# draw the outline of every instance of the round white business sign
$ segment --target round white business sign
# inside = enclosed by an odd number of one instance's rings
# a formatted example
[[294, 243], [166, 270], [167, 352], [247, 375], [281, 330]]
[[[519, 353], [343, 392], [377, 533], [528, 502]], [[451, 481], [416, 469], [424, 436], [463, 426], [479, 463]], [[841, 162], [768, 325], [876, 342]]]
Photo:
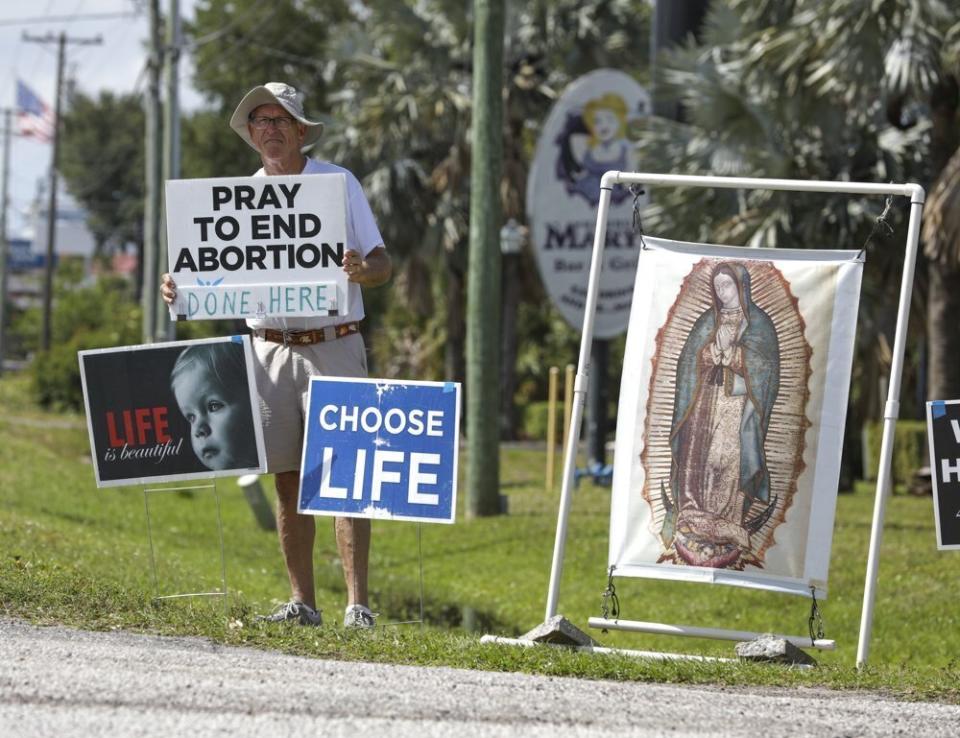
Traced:
[[[618, 70], [600, 69], [585, 75], [572, 82], [554, 105], [538, 141], [526, 191], [526, 208], [539, 271], [547, 292], [567, 322], [576, 329], [582, 329], [600, 189], [601, 176], [608, 170], [637, 171], [633, 130], [637, 121], [650, 113], [650, 95], [633, 78]], [[626, 331], [641, 239], [633, 230], [634, 197], [628, 189], [618, 185], [612, 193], [593, 335], [602, 339], [612, 338]], [[637, 202], [642, 208], [649, 198], [644, 193]]]

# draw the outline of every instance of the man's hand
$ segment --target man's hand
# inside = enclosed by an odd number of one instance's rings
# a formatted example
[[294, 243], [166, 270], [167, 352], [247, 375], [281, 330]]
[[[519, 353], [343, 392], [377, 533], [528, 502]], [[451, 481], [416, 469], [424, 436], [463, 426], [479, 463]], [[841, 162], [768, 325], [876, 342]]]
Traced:
[[364, 287], [376, 287], [386, 282], [392, 274], [392, 262], [384, 247], [378, 246], [371, 251], [364, 260], [360, 253], [352, 249], [345, 252], [342, 267], [350, 282], [354, 282]]
[[167, 305], [172, 305], [176, 299], [176, 285], [169, 273], [164, 273], [161, 278], [160, 292], [163, 300]]

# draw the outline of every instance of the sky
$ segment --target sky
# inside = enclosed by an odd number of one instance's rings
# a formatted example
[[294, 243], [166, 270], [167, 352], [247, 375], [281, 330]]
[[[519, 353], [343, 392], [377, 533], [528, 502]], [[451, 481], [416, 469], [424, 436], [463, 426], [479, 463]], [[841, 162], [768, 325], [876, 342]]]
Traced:
[[[56, 84], [57, 44], [24, 41], [24, 32], [35, 38], [66, 32], [68, 38], [103, 37], [100, 45], [66, 45], [65, 75], [76, 79], [80, 89], [89, 95], [108, 89], [117, 93], [142, 92], [145, 87], [145, 43], [148, 33], [148, 15], [145, 0], [38, 0], [28, 3], [17, 0], [0, 0], [0, 107], [6, 108], [15, 106], [16, 80], [21, 79], [48, 105], [53, 108]], [[11, 142], [9, 189], [8, 234], [10, 238], [31, 237], [29, 209], [36, 195], [38, 180], [48, 178], [53, 146], [30, 139], [14, 136]], [[202, 106], [202, 98], [191, 88], [189, 58], [183, 56], [180, 67], [180, 101], [183, 109], [190, 110]], [[180, 0], [181, 17], [191, 19], [195, 0]], [[161, 13], [167, 9], [169, 0], [160, 0]]]

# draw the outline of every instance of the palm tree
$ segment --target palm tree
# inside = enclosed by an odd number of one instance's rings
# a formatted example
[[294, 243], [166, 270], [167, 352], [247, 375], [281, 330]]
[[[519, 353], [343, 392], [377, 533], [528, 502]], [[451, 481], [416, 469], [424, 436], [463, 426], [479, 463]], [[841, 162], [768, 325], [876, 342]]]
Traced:
[[469, 76], [470, 32], [466, 5], [456, 2], [402, 3], [378, 0], [366, 4], [365, 12], [339, 31], [341, 41], [333, 51], [335, 85], [340, 91], [332, 97], [334, 117], [338, 120], [327, 139], [328, 154], [360, 173], [384, 237], [399, 266], [391, 291], [391, 309], [373, 349], [383, 371], [399, 375], [463, 379], [463, 306], [469, 170], [468, 139], [470, 104]]
[[[681, 97], [689, 116], [685, 125], [655, 120], [646, 136], [647, 150], [667, 158], [671, 171], [821, 179], [917, 181], [929, 185], [957, 147], [957, 59], [960, 55], [960, 34], [956, 13], [940, 2], [844, 0], [775, 2], [728, 0], [714, 4], [707, 18], [703, 42], [668, 55], [659, 86]], [[648, 225], [693, 237], [762, 245], [856, 247], [865, 241], [881, 205], [863, 197], [839, 198], [698, 190], [663, 194], [645, 218]], [[941, 397], [958, 396], [956, 364], [960, 357], [960, 336], [935, 317], [948, 312], [947, 295], [960, 293], [959, 248], [935, 248], [936, 208], [952, 198], [931, 198], [925, 235], [930, 265], [928, 300], [932, 307], [929, 320], [931, 392]], [[900, 250], [871, 248], [859, 336], [860, 368], [868, 376], [882, 375], [875, 365], [892, 330]], [[877, 387], [859, 385], [860, 415], [875, 415], [879, 409]], [[894, 214], [894, 225], [902, 227], [903, 209]], [[687, 215], [694, 207], [699, 217], [692, 224]], [[943, 235], [955, 245], [956, 231]]]
[[[927, 320], [928, 354], [928, 399], [960, 398], [960, 337], [956, 329], [957, 309], [960, 305], [960, 222], [957, 207], [960, 203], [960, 54], [960, 10], [949, 11], [939, 3], [932, 3], [929, 18], [917, 11], [916, 30], [909, 26], [892, 48], [888, 69], [897, 73], [900, 83], [894, 90], [892, 112], [899, 113], [903, 126], [929, 125], [929, 171], [922, 181], [929, 189], [922, 234], [928, 274]], [[911, 111], [918, 107], [926, 113], [923, 118]]]
[[[337, 33], [341, 40], [330, 61], [335, 68], [334, 118], [350, 124], [331, 126], [328, 153], [364, 174], [364, 183], [389, 245], [401, 264], [393, 293], [405, 307], [383, 336], [383, 352], [399, 371], [406, 346], [411, 362], [403, 370], [456, 379], [463, 377], [464, 301], [471, 156], [468, 133], [471, 120], [471, 18], [469, 5], [452, 0], [425, 2], [377, 0], [365, 4], [365, 11]], [[504, 215], [525, 222], [524, 199], [527, 169], [538, 130], [558, 90], [584, 71], [607, 64], [645, 63], [650, 11], [643, 0], [530, 2], [509, 5], [505, 79], [504, 177], [501, 189]], [[523, 298], [536, 302], [543, 293], [526, 289]], [[625, 55], [638, 38], [642, 40], [634, 55]]]
[[935, 399], [960, 397], [960, 364], [960, 347], [956, 327], [957, 317], [960, 313], [960, 150], [951, 158], [928, 195], [922, 234], [928, 266], [929, 286], [927, 301], [927, 315], [929, 358], [929, 382], [928, 397]]
[[[820, 98], [837, 99], [845, 103], [848, 120], [865, 119], [881, 101], [889, 130], [877, 132], [876, 143], [880, 156], [897, 162], [895, 168], [906, 179], [920, 182], [931, 191], [923, 231], [927, 289], [928, 398], [960, 397], [960, 338], [955, 329], [955, 310], [960, 292], [960, 231], [949, 226], [957, 217], [946, 209], [957, 200], [957, 163], [950, 164], [960, 145], [960, 14], [955, 4], [934, 0], [886, 0], [880, 3], [861, 0], [833, 0], [827, 3], [799, 0], [786, 5], [792, 12], [777, 25], [768, 25], [753, 36], [754, 49], [770, 51], [766, 63], [778, 64], [788, 78]], [[758, 5], [741, 0], [731, 0], [731, 9], [747, 12]], [[764, 16], [766, 4], [761, 4], [758, 19]], [[783, 5], [773, 13], [784, 13]]]

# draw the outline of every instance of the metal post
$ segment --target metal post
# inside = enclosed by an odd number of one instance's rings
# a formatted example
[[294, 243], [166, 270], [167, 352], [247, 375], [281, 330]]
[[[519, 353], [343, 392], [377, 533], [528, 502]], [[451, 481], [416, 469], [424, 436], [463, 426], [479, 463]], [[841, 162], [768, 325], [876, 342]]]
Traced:
[[[211, 484], [177, 487], [147, 488], [144, 484], [143, 489], [147, 530], [151, 566], [154, 582], [154, 601], [178, 599], [196, 597], [223, 597], [225, 617], [228, 613], [229, 609], [226, 575], [225, 552], [220, 497], [215, 477], [210, 477]], [[221, 589], [217, 590], [160, 595], [159, 578], [155, 545], [152, 533], [152, 520], [150, 511], [149, 498], [150, 494], [168, 494], [197, 490], [213, 490], [216, 512], [217, 533], [220, 558]]]
[[276, 519], [273, 510], [268, 501], [259, 480], [259, 474], [248, 474], [237, 477], [237, 484], [241, 489], [258, 525], [262, 530], [273, 531], [277, 529]]
[[556, 418], [558, 383], [559, 367], [552, 366], [549, 370], [548, 391], [548, 405], [546, 439], [546, 461], [545, 492], [552, 492], [554, 485], [556, 434]]
[[419, 621], [422, 630], [425, 624], [424, 591], [423, 568], [422, 543], [422, 523], [416, 522], [418, 554], [418, 573], [419, 607]]
[[867, 567], [856, 662], [858, 669], [866, 665], [869, 654], [879, 561], [886, 502], [889, 496], [892, 484], [891, 463], [896, 420], [899, 415], [899, 400], [907, 330], [917, 252], [924, 195], [923, 189], [917, 187], [911, 197], [911, 206], [892, 361], [887, 399], [884, 411], [884, 421]]
[[500, 412], [500, 440], [512, 440], [516, 438], [515, 427], [514, 397], [516, 381], [517, 331], [516, 327], [517, 307], [519, 300], [519, 282], [517, 273], [519, 258], [518, 254], [502, 251], [502, 281], [503, 303], [501, 318], [502, 330], [501, 337]]
[[160, 190], [162, 182], [160, 111], [160, 77], [159, 0], [149, 0], [149, 33], [148, 76], [145, 107], [145, 192], [144, 215], [144, 242], [142, 260], [141, 304], [142, 308], [142, 338], [145, 343], [153, 342], [156, 335], [157, 303], [159, 299], [158, 265], [160, 204]]
[[151, 569], [153, 577], [155, 597], [159, 597], [159, 583], [156, 562], [155, 550], [152, 533], [152, 527], [148, 495], [150, 491], [144, 485], [142, 487], [144, 498], [146, 523], [150, 556]]
[[46, 255], [44, 278], [41, 347], [45, 351], [50, 349], [52, 328], [52, 302], [57, 204], [59, 143], [60, 138], [59, 133], [61, 109], [62, 85], [66, 38], [65, 33], [61, 32], [58, 39], [58, 57], [54, 111], [52, 151], [50, 170], [50, 187], [47, 220]]
[[566, 445], [569, 434], [573, 398], [574, 372], [575, 368], [571, 363], [565, 366], [564, 387], [563, 424], [563, 431], [561, 443]]
[[547, 600], [545, 621], [556, 615], [567, 531], [567, 527], [579, 436], [590, 368], [589, 361], [593, 335], [593, 329], [602, 260], [606, 235], [607, 218], [611, 197], [612, 186], [611, 173], [606, 173], [601, 180], [601, 190], [585, 308], [578, 367], [573, 389], [574, 397], [569, 432], [566, 439], [566, 452], [563, 472], [559, 513]]
[[[163, 110], [163, 173], [159, 186], [167, 180], [180, 178], [180, 118], [179, 95], [179, 64], [181, 37], [181, 25], [179, 0], [170, 0], [166, 28], [166, 39], [164, 51], [164, 68], [165, 96]], [[154, 294], [154, 309], [158, 311], [155, 320], [155, 333], [157, 341], [172, 340], [176, 339], [176, 323], [169, 318], [169, 311], [161, 299], [157, 299], [156, 285], [150, 285]], [[157, 273], [165, 272], [168, 261], [164, 209], [158, 206], [158, 220]], [[164, 202], [162, 188], [155, 197], [158, 203]]]
[[608, 426], [608, 418], [607, 405], [609, 396], [608, 391], [609, 374], [608, 370], [609, 340], [595, 340], [591, 348], [593, 371], [591, 375], [588, 397], [587, 456], [587, 468], [590, 473], [599, 472], [606, 463], [605, 449]]
[[4, 359], [6, 351], [5, 331], [8, 276], [9, 243], [7, 231], [8, 195], [10, 164], [10, 145], [12, 126], [12, 109], [4, 109], [3, 156], [2, 187], [0, 191], [0, 377], [3, 373]]
[[221, 591], [223, 598], [224, 615], [227, 619], [229, 612], [229, 604], [226, 575], [225, 552], [221, 508], [221, 503], [219, 491], [216, 485], [216, 479], [212, 479], [216, 505], [218, 535], [218, 541], [220, 550], [221, 576]]
[[656, 81], [661, 64], [659, 59], [663, 52], [681, 45], [689, 35], [699, 35], [709, 4], [709, 0], [672, 0], [668, 2], [654, 2], [651, 29], [650, 77], [653, 81], [653, 107], [656, 115], [682, 121], [682, 102], [669, 99], [658, 93]]

